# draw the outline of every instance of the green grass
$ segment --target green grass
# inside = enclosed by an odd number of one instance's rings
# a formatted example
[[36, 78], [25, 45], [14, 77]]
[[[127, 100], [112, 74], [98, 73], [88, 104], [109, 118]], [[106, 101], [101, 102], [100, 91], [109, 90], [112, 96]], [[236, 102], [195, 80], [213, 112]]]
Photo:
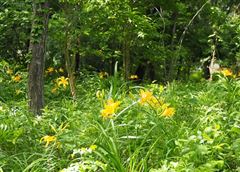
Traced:
[[[0, 71], [1, 80], [0, 105], [0, 171], [23, 171], [27, 172], [34, 171], [57, 171], [77, 168], [80, 171], [139, 172], [191, 171], [195, 172], [208, 171], [240, 171], [240, 165], [240, 80], [220, 76], [215, 82], [204, 81], [197, 83], [186, 83], [174, 82], [163, 86], [159, 84], [144, 84], [140, 86], [123, 82], [120, 76], [116, 75], [102, 80], [97, 74], [83, 74], [78, 77], [77, 84], [77, 93], [78, 97], [75, 102], [71, 100], [69, 87], [58, 89], [56, 93], [51, 93], [55, 79], [63, 74], [47, 75], [45, 86], [46, 106], [41, 117], [32, 116], [28, 112], [26, 87], [27, 75], [24, 71], [17, 72], [22, 76], [21, 82], [14, 82], [5, 70], [9, 67], [6, 63]], [[156, 98], [163, 101], [176, 109], [175, 115], [168, 118], [161, 116], [162, 112], [148, 104], [142, 105], [138, 102], [140, 98], [140, 89], [151, 91]], [[101, 114], [105, 101], [110, 98], [121, 101], [120, 105], [112, 119], [103, 119]], [[45, 142], [39, 140], [46, 135], [55, 136], [57, 140], [49, 143], [47, 147]], [[99, 89], [101, 96], [97, 98], [96, 93]], [[92, 150], [90, 145], [97, 145], [96, 149]], [[21, 89], [21, 93], [17, 94], [15, 89]]]

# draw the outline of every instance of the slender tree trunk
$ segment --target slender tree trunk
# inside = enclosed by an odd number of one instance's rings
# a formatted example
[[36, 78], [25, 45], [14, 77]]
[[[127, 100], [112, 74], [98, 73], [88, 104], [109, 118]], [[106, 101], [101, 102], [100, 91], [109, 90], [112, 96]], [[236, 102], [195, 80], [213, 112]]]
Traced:
[[[66, 69], [68, 74], [70, 89], [73, 100], [75, 101], [77, 97], [76, 90], [76, 81], [75, 77], [76, 63], [76, 58], [78, 58], [77, 53], [79, 56], [78, 52], [74, 51], [71, 55], [70, 53], [71, 47], [71, 39], [69, 35], [70, 33], [71, 35], [71, 23], [70, 25], [73, 15], [72, 17], [71, 12], [72, 12], [70, 6], [67, 5], [69, 4], [65, 4], [63, 11], [66, 18], [69, 23], [65, 27], [65, 35], [64, 50], [63, 50], [65, 62]], [[76, 44], [80, 44], [80, 39], [78, 39], [76, 43]], [[78, 60], [80, 60], [79, 58]]]
[[35, 1], [33, 1], [33, 11], [34, 17], [32, 25], [31, 37], [31, 41], [29, 49], [32, 56], [32, 58], [29, 67], [28, 93], [29, 95], [29, 103], [30, 111], [36, 115], [40, 115], [42, 114], [42, 110], [44, 106], [44, 62], [45, 50], [48, 27], [48, 11], [49, 5], [47, 1], [46, 1], [42, 3], [38, 3]]
[[73, 96], [73, 100], [76, 100], [76, 93], [75, 80], [75, 76], [76, 60], [76, 54], [75, 54], [72, 56], [70, 56], [69, 51], [69, 47], [70, 49], [69, 44], [68, 31], [66, 31], [65, 38], [65, 50], [64, 55], [65, 59], [66, 67], [68, 74], [70, 87], [72, 98]]
[[[178, 59], [176, 58], [178, 57], [173, 55], [170, 59], [169, 62], [168, 79], [168, 81], [173, 81], [171, 80], [175, 79], [176, 75], [176, 64]], [[174, 12], [172, 16], [172, 18], [174, 22], [172, 30], [171, 46], [171, 48], [170, 46], [172, 52], [176, 51], [175, 50], [174, 44], [175, 42], [176, 36], [176, 32], [177, 20], [176, 22], [177, 18], [177, 14], [178, 16], [177, 12]]]

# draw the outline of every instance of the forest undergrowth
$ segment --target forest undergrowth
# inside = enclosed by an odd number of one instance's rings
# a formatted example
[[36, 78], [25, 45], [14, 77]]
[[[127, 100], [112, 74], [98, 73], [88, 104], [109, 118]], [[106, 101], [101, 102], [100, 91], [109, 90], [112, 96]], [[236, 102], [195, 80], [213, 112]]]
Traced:
[[[72, 101], [68, 80], [62, 67], [50, 67], [45, 72], [45, 106], [42, 116], [35, 116], [29, 113], [27, 97], [27, 71], [19, 66], [13, 66], [2, 62], [0, 68], [0, 171], [5, 172], [55, 171], [68, 172], [78, 171], [83, 172], [87, 171], [126, 172], [185, 172], [240, 171], [240, 79], [234, 75], [216, 74], [214, 81], [188, 82], [183, 83], [177, 81], [163, 85], [156, 82], [137, 84], [133, 81], [124, 82], [119, 73], [108, 77], [106, 73], [80, 73], [77, 78], [76, 88], [77, 92], [77, 99]], [[131, 77], [136, 80], [136, 75]]]

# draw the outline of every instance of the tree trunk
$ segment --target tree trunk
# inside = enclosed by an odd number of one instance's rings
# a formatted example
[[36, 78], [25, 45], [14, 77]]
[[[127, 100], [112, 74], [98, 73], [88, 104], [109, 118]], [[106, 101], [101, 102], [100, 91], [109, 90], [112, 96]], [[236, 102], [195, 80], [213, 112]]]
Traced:
[[70, 47], [69, 42], [68, 31], [66, 31], [65, 36], [65, 50], [64, 54], [66, 66], [67, 72], [68, 72], [69, 82], [71, 93], [73, 100], [76, 100], [76, 94], [75, 77], [76, 60], [76, 54], [73, 54], [73, 56], [70, 56], [69, 51]]
[[[176, 75], [176, 64], [178, 59], [177, 58], [175, 55], [175, 52], [172, 57], [169, 59], [169, 63], [168, 66], [169, 64], [168, 73], [168, 78], [167, 76], [168, 81], [171, 81], [175, 79]], [[172, 30], [171, 46], [171, 48], [170, 46], [172, 52], [176, 51], [175, 48], [174, 43], [176, 42], [174, 42], [176, 38], [176, 34], [177, 18], [177, 14], [178, 16], [177, 12], [174, 12], [172, 15], [172, 19], [174, 22]]]
[[49, 7], [48, 2], [40, 3], [35, 2], [37, 1], [33, 1], [33, 11], [34, 17], [32, 25], [31, 37], [31, 41], [29, 49], [32, 56], [32, 58], [29, 67], [28, 93], [29, 97], [29, 103], [30, 111], [36, 115], [40, 115], [42, 114], [42, 110], [44, 106], [44, 72], [44, 62], [45, 50], [48, 26], [48, 9]]

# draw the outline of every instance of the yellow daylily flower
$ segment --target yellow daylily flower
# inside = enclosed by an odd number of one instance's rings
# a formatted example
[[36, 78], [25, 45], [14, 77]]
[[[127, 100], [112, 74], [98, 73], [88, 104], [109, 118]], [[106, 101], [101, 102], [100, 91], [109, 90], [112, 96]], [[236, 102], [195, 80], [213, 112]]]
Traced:
[[96, 150], [97, 146], [95, 145], [91, 145], [90, 148], [92, 151]]
[[102, 79], [108, 76], [108, 73], [107, 72], [103, 72], [103, 71], [99, 73], [99, 77]]
[[20, 82], [21, 78], [21, 76], [19, 75], [17, 75], [13, 77], [13, 81], [18, 82]]
[[108, 101], [107, 99], [107, 102], [104, 106], [104, 108], [101, 112], [101, 116], [104, 118], [112, 118], [120, 104], [120, 101], [116, 101], [115, 103], [113, 99], [109, 99]]
[[128, 78], [131, 80], [137, 80], [138, 78], [138, 76], [136, 75], [132, 75]]
[[232, 69], [228, 69], [226, 68], [221, 71], [221, 73], [226, 77], [234, 75], [233, 74], [231, 70]]
[[60, 86], [62, 85], [65, 89], [66, 87], [69, 83], [68, 82], [68, 78], [66, 78], [63, 76], [61, 76], [61, 77], [57, 79], [57, 83], [59, 87]]
[[152, 101], [153, 95], [153, 93], [149, 91], [140, 90], [140, 98], [139, 103], [141, 104], [148, 103], [151, 99]]
[[55, 142], [57, 140], [56, 136], [52, 136], [46, 135], [47, 136], [43, 136], [40, 140], [40, 142], [43, 142], [41, 141], [46, 142], [45, 148], [46, 147], [52, 142]]
[[172, 117], [175, 113], [175, 109], [171, 107], [166, 107], [168, 108], [165, 108], [162, 114], [162, 116], [167, 117]]
[[54, 68], [53, 67], [49, 67], [47, 70], [47, 73], [53, 73], [54, 72]]

